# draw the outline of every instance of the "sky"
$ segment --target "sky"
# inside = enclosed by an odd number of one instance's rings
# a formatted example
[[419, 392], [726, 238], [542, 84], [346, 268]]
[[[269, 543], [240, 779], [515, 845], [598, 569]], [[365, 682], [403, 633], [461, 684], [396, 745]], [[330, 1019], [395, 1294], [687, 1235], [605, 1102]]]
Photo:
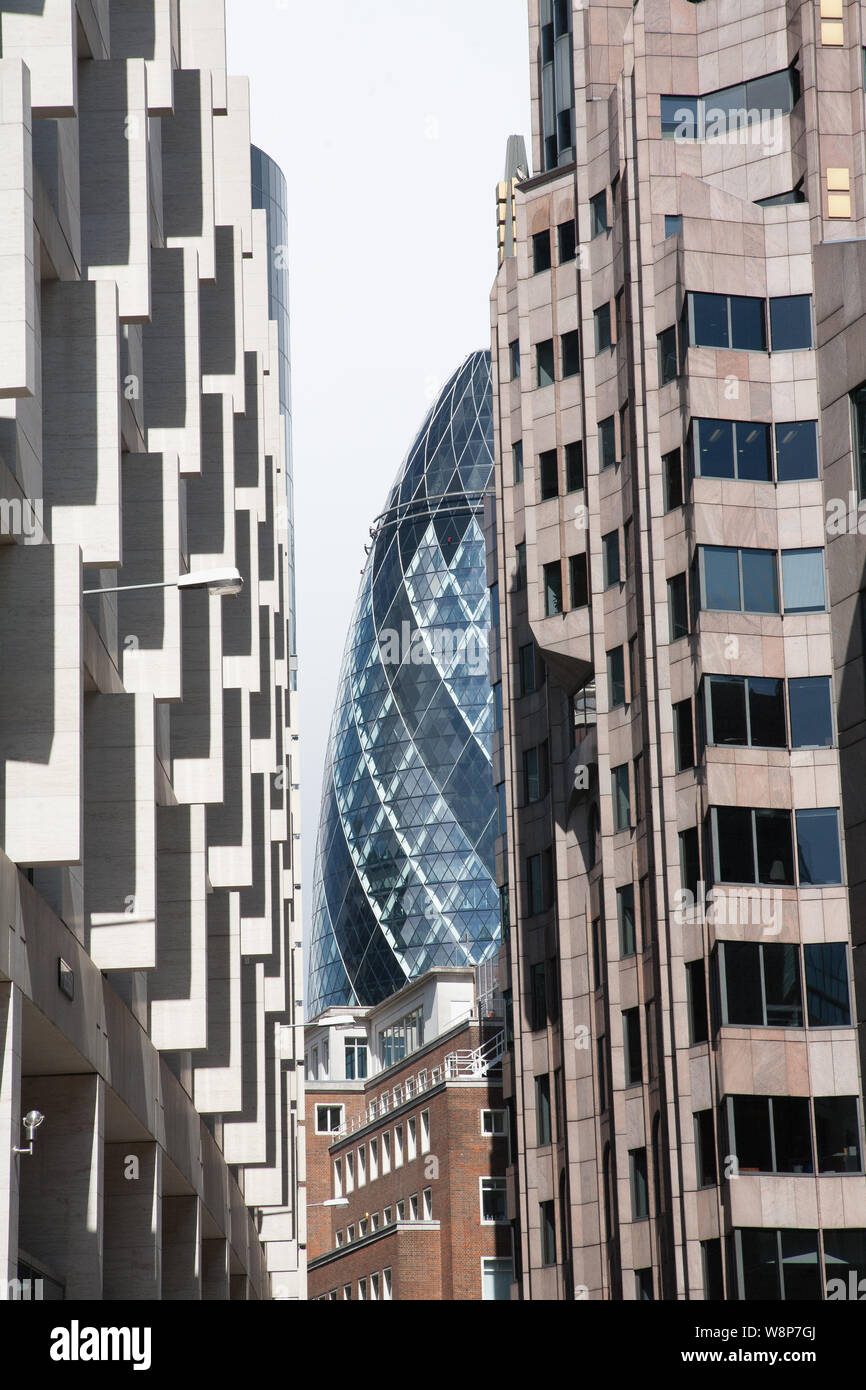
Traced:
[[250, 77], [253, 140], [281, 166], [288, 184], [301, 769], [302, 898], [308, 938], [323, 766], [341, 662], [372, 524], [438, 389], [471, 351], [490, 346], [489, 296], [497, 268], [495, 188], [503, 173], [508, 135], [530, 135], [527, 0], [327, 0], [227, 0], [228, 73]]

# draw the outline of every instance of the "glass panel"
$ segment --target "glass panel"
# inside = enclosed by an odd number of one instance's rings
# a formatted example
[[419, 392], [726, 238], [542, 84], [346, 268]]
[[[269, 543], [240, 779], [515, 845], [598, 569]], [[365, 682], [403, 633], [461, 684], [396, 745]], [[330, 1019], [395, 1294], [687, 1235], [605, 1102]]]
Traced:
[[772, 347], [773, 351], [809, 349], [813, 346], [811, 295], [798, 295], [770, 299], [770, 316]]
[[736, 426], [736, 443], [737, 477], [744, 480], [759, 481], [772, 481], [769, 426], [761, 424], [738, 422]]
[[630, 1164], [631, 1168], [633, 1219], [638, 1220], [646, 1218], [649, 1214], [647, 1156], [645, 1147], [630, 1152]]
[[816, 885], [837, 884], [842, 882], [841, 856], [838, 813], [835, 808], [797, 810], [796, 820], [798, 864], [800, 883]]
[[665, 215], [665, 238], [679, 234], [682, 230], [682, 215]]
[[642, 1080], [642, 1054], [640, 1032], [639, 1009], [631, 1009], [623, 1013], [626, 1074], [626, 1085], [639, 1084]]
[[860, 498], [866, 497], [866, 382], [851, 393], [853, 449], [854, 453], [855, 480]]
[[735, 1238], [741, 1254], [742, 1274], [739, 1292], [741, 1299], [749, 1301], [778, 1301], [782, 1298], [778, 1245], [778, 1235], [776, 1230], [759, 1228], [747, 1228], [735, 1232]]
[[580, 339], [577, 330], [563, 335], [562, 340], [563, 374], [565, 378], [580, 374]]
[[809, 1102], [807, 1098], [774, 1097], [772, 1101], [773, 1127], [775, 1150], [775, 1171], [781, 1173], [812, 1173], [814, 1168], [813, 1161]]
[[788, 681], [792, 747], [830, 747], [833, 743], [833, 728], [831, 690], [829, 677], [795, 678]]
[[696, 346], [713, 347], [729, 347], [728, 305], [726, 296], [698, 292], [691, 295], [694, 334], [693, 341]]
[[717, 844], [717, 878], [720, 883], [755, 883], [755, 868], [752, 838], [752, 818], [750, 809], [741, 807], [719, 807], [713, 809], [714, 828]]
[[743, 296], [730, 296], [731, 327], [731, 347], [744, 350], [766, 351], [766, 331], [763, 299]]
[[614, 831], [620, 831], [630, 827], [629, 773], [628, 764], [624, 764], [612, 770], [612, 793], [614, 804]]
[[626, 700], [624, 650], [621, 645], [608, 653], [608, 672], [610, 707], [614, 708], [624, 705]]
[[612, 347], [611, 318], [610, 303], [601, 306], [595, 313], [596, 343], [596, 352]]
[[857, 1097], [815, 1097], [814, 1104], [819, 1172], [860, 1172], [862, 1167], [860, 1129]]
[[710, 677], [709, 682], [711, 740], [714, 745], [747, 745], [746, 691], [745, 682], [740, 678]]
[[686, 578], [685, 574], [679, 574], [668, 581], [669, 612], [670, 626], [670, 641], [672, 642], [688, 635], [689, 628]]
[[627, 885], [617, 891], [618, 912], [620, 936], [620, 948], [622, 957], [628, 957], [634, 955], [636, 951], [636, 940], [634, 898], [634, 890], [633, 885]]
[[803, 1027], [803, 1018], [799, 956], [798, 947], [791, 945], [766, 945], [762, 947], [763, 957], [767, 1025], [778, 1027]]
[[677, 378], [678, 372], [676, 333], [676, 326], [671, 326], [658, 335], [657, 342], [659, 377], [659, 388]]
[[620, 562], [619, 535], [618, 530], [605, 535], [602, 539], [604, 558], [605, 588], [610, 587], [620, 582]]
[[665, 455], [662, 460], [665, 483], [665, 508], [667, 512], [683, 505], [683, 487], [681, 453], [679, 448]]
[[606, 194], [604, 190], [590, 199], [590, 223], [591, 237], [594, 238], [607, 230], [607, 203]]
[[723, 955], [726, 986], [727, 1015], [726, 1020], [730, 1025], [749, 1026], [762, 1026], [764, 1021], [761, 986], [759, 946], [753, 943], [726, 942], [719, 948]]
[[821, 1286], [818, 1262], [818, 1237], [816, 1231], [802, 1230], [781, 1230], [781, 1235], [784, 1294], [785, 1301], [815, 1301], [821, 1298]]
[[661, 95], [661, 131], [663, 138], [693, 139], [697, 138], [697, 121], [698, 99], [694, 97], [682, 96], [669, 96]]
[[732, 421], [703, 419], [693, 421], [696, 441], [695, 457], [697, 466], [696, 470], [699, 476], [717, 478], [733, 478], [735, 474], [734, 441], [734, 427]]
[[537, 359], [538, 388], [553, 384], [554, 380], [554, 347], [552, 339], [538, 344], [536, 349]]
[[784, 698], [784, 682], [780, 680], [753, 677], [748, 679], [749, 708], [751, 735], [752, 746], [783, 748], [787, 746]]
[[822, 549], [782, 551], [782, 562], [783, 593], [786, 613], [824, 611], [826, 606], [824, 572], [824, 557]]
[[851, 1295], [851, 1274], [859, 1295], [859, 1281], [866, 1276], [866, 1229], [829, 1230], [825, 1229], [823, 1238], [825, 1266], [826, 1292], [828, 1299], [849, 1299]]
[[567, 489], [569, 492], [583, 489], [584, 485], [583, 452], [582, 440], [565, 445]]
[[576, 225], [573, 220], [559, 226], [559, 257], [560, 265], [576, 260]]
[[558, 453], [555, 448], [544, 452], [539, 456], [541, 500], [545, 501], [557, 496], [559, 491], [558, 478]]
[[550, 269], [552, 264], [550, 230], [534, 235], [533, 238], [533, 257], [534, 273], [540, 273]]
[[742, 550], [742, 560], [743, 588], [743, 612], [778, 613], [779, 609], [778, 578], [775, 552], [760, 550]]
[[817, 421], [778, 423], [775, 427], [776, 449], [776, 475], [779, 482], [813, 479], [819, 477], [817, 430]]
[[769, 1105], [767, 1097], [753, 1096], [734, 1096], [732, 1102], [734, 1121], [733, 1148], [740, 1173], [773, 1172]]
[[615, 417], [609, 417], [599, 423], [599, 435], [600, 467], [604, 469], [613, 466], [616, 461]]
[[796, 85], [791, 70], [787, 69], [753, 79], [747, 85], [747, 104], [749, 108], [768, 112], [774, 116], [791, 113], [796, 97]]
[[741, 606], [738, 552], [734, 548], [712, 547], [703, 547], [701, 552], [703, 560], [704, 580], [703, 606], [708, 609], [727, 611], [740, 611]]
[[813, 944], [804, 946], [804, 957], [808, 1018], [809, 1026], [825, 1026], [848, 1027], [851, 1023], [847, 963], [847, 948], [844, 942]]

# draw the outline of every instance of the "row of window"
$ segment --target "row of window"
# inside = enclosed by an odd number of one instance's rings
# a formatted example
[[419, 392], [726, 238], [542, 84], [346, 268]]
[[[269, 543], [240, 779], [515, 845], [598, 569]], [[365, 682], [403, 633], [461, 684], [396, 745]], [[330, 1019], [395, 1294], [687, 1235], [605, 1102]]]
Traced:
[[[366, 1079], [368, 1067], [368, 1051], [366, 1036], [353, 1036], [344, 1038], [345, 1080]], [[311, 1049], [307, 1059], [307, 1076], [314, 1079], [319, 1078], [319, 1046], [315, 1045]], [[329, 1079], [329, 1044], [326, 1038], [321, 1044], [322, 1070], [322, 1078]], [[316, 1132], [331, 1132], [322, 1130]]]
[[392, 1131], [388, 1130], [340, 1157], [334, 1159], [334, 1196], [339, 1198], [370, 1182], [391, 1172], [393, 1154], [393, 1167], [398, 1170], [406, 1162], [413, 1162], [419, 1153], [419, 1119], [420, 1123], [420, 1153], [424, 1154], [430, 1151], [430, 1112], [426, 1108], [417, 1116], [409, 1116], [405, 1122], [405, 1146], [403, 1123], [394, 1126], [392, 1147]]
[[[552, 253], [552, 233], [550, 228], [534, 235], [532, 239], [533, 271], [537, 274], [550, 270], [553, 264]], [[577, 254], [576, 224], [573, 219], [558, 225], [557, 229], [558, 263], [564, 265], [575, 261]]]
[[800, 97], [800, 81], [798, 69], [795, 62], [790, 68], [713, 91], [702, 96], [674, 95], [660, 97], [662, 138], [695, 141], [701, 141], [714, 136], [738, 133], [763, 120], [790, 114]]
[[690, 1046], [710, 1041], [710, 1026], [715, 1034], [720, 1026], [793, 1028], [812, 1027], [850, 1027], [851, 1021], [847, 951], [845, 942], [796, 944], [719, 941], [710, 959], [710, 1009], [708, 1013], [706, 970], [703, 957], [686, 965]]
[[422, 1191], [419, 1205], [419, 1194], [415, 1193], [410, 1196], [407, 1203], [405, 1199], [398, 1200], [396, 1204], [396, 1219], [394, 1215], [395, 1208], [391, 1206], [385, 1207], [381, 1215], [377, 1212], [360, 1219], [356, 1228], [354, 1222], [346, 1226], [345, 1233], [341, 1230], [337, 1232], [336, 1241], [338, 1247], [350, 1244], [397, 1222], [433, 1221], [432, 1188], [427, 1188]]
[[[581, 370], [580, 335], [578, 329], [560, 335], [559, 368], [559, 376], [564, 379], [579, 375]], [[536, 385], [539, 389], [553, 384], [557, 378], [556, 345], [553, 338], [535, 344]], [[511, 369], [511, 380], [518, 380], [521, 375], [521, 360], [519, 340], [514, 340], [509, 347], [509, 354]]]
[[706, 1109], [694, 1114], [698, 1186], [715, 1186], [721, 1174], [725, 1180], [748, 1174], [841, 1174], [862, 1172], [861, 1126], [857, 1096], [819, 1096], [811, 1097], [735, 1095], [724, 1097], [719, 1107], [717, 1134], [713, 1109]]
[[[826, 611], [824, 551], [821, 547], [777, 551], [729, 546], [698, 546], [692, 569], [692, 608], [695, 614], [701, 610], [786, 615]], [[668, 595], [670, 638], [672, 642], [689, 635], [689, 599], [685, 572], [668, 579]], [[616, 574], [616, 568], [606, 572], [606, 578]]]
[[829, 807], [789, 810], [733, 806], [709, 808], [704, 824], [704, 874], [700, 866], [700, 838], [697, 826], [680, 833], [682, 887], [697, 897], [700, 883], [802, 887], [834, 885], [842, 882], [841, 848], [838, 808]]
[[691, 422], [686, 445], [686, 476], [684, 480], [682, 453], [677, 448], [662, 457], [666, 512], [682, 506], [692, 479], [698, 477], [759, 482], [785, 482], [811, 480], [819, 477], [817, 421], [779, 422], [773, 427], [765, 423], [701, 418], [696, 418]]
[[394, 1024], [380, 1031], [379, 1036], [380, 1054], [383, 1068], [386, 1069], [404, 1059], [423, 1045], [423, 1008], [419, 1007]]
[[[362, 1301], [392, 1301], [392, 1269], [388, 1267], [379, 1272], [375, 1272], [368, 1276], [357, 1281], [357, 1300]], [[342, 1285], [342, 1300], [353, 1301], [353, 1284]], [[337, 1289], [333, 1289], [326, 1295], [322, 1295], [319, 1301], [339, 1301], [340, 1295]]]
[[813, 348], [812, 301], [809, 294], [770, 297], [768, 301], [761, 297], [698, 292], [688, 292], [679, 326], [679, 353], [677, 325], [673, 325], [660, 333], [657, 338], [659, 388], [677, 378], [684, 369], [686, 349], [696, 347], [759, 352], [807, 350]]
[[[318, 1301], [353, 1301], [353, 1286], [357, 1291], [357, 1300], [362, 1301], [392, 1301], [392, 1269], [388, 1267], [357, 1281], [357, 1285], [347, 1284], [342, 1286], [342, 1290], [334, 1289]], [[496, 1257], [484, 1257], [481, 1262], [482, 1301], [510, 1301], [510, 1287], [513, 1280], [513, 1263], [510, 1258]]]
[[[778, 678], [707, 675], [702, 681], [697, 696], [697, 756], [701, 760], [706, 747], [747, 747], [787, 749], [824, 748], [833, 746], [834, 738], [831, 686], [829, 677]], [[680, 772], [695, 766], [696, 742], [692, 699], [688, 698], [673, 705], [676, 770]], [[612, 708], [626, 704], [625, 680], [621, 665], [622, 647], [607, 653]]]

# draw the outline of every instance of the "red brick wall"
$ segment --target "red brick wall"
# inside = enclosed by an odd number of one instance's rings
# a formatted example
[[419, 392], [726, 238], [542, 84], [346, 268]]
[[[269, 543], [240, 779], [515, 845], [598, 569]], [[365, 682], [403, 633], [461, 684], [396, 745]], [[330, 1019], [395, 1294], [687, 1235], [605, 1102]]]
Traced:
[[420, 1226], [408, 1229], [402, 1227], [359, 1248], [353, 1247], [339, 1258], [308, 1272], [309, 1299], [316, 1299], [336, 1289], [340, 1300], [343, 1296], [343, 1286], [351, 1283], [353, 1300], [358, 1299], [358, 1280], [364, 1278], [368, 1280], [368, 1299], [370, 1291], [370, 1277], [374, 1272], [380, 1275], [380, 1300], [383, 1286], [382, 1273], [386, 1267], [392, 1270], [392, 1296], [393, 1300], [439, 1301], [443, 1298], [440, 1271], [440, 1253], [439, 1232], [432, 1228]]
[[362, 1091], [337, 1091], [332, 1085], [327, 1088], [308, 1082], [306, 1088], [305, 1108], [306, 1124], [307, 1226], [307, 1258], [311, 1260], [333, 1248], [335, 1243], [334, 1234], [344, 1213], [340, 1208], [326, 1208], [315, 1205], [333, 1197], [332, 1178], [332, 1166], [329, 1154], [331, 1135], [316, 1135], [316, 1104], [344, 1105], [348, 1122], [365, 1111], [367, 1101]]

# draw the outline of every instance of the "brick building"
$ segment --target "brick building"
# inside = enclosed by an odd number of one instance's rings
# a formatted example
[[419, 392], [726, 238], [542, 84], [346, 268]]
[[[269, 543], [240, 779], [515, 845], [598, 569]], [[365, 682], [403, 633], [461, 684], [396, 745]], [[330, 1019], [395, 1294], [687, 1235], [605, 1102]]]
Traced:
[[329, 1008], [306, 1028], [308, 1245], [309, 1295], [312, 1299], [423, 1300], [507, 1299], [513, 1275], [511, 1231], [506, 1216], [505, 1176], [510, 1146], [509, 1124], [502, 1102], [500, 1064], [504, 1035], [487, 996], [478, 997], [473, 968], [447, 968], [430, 972], [374, 1008]]

